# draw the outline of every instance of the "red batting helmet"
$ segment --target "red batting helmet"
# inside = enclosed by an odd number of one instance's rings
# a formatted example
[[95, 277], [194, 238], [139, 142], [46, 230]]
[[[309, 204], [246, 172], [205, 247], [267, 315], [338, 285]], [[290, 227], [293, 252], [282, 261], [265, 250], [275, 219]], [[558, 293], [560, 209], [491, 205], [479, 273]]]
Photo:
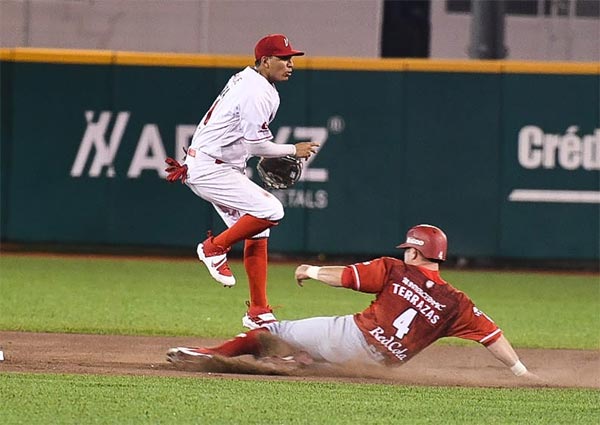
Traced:
[[405, 242], [397, 246], [397, 248], [415, 248], [421, 252], [425, 258], [435, 261], [445, 261], [447, 252], [447, 238], [444, 232], [437, 227], [426, 224], [421, 224], [411, 228], [407, 233]]

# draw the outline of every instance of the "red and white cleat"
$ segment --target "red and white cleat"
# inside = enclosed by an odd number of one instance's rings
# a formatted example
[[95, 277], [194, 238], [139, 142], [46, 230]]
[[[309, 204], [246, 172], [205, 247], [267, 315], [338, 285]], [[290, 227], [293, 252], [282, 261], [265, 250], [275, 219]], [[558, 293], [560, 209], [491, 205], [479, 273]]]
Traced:
[[234, 277], [228, 265], [226, 253], [230, 250], [228, 249], [224, 249], [212, 242], [214, 238], [209, 232], [207, 239], [197, 245], [197, 257], [205, 264], [209, 272], [214, 279], [226, 287], [234, 286], [236, 282]]
[[277, 322], [278, 320], [274, 315], [272, 310], [270, 306], [264, 307], [250, 307], [250, 305], [245, 315], [243, 316], [242, 321], [243, 326], [250, 329], [256, 329], [261, 327], [267, 324]]

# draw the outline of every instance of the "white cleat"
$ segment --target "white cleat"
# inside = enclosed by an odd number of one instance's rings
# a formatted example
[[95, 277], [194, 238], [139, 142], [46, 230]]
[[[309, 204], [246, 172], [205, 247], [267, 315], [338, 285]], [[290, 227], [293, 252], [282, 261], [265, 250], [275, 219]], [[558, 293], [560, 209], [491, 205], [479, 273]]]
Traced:
[[201, 359], [212, 359], [213, 356], [208, 349], [201, 348], [181, 347], [177, 347], [171, 348], [167, 351], [167, 361], [174, 363], [187, 361]]

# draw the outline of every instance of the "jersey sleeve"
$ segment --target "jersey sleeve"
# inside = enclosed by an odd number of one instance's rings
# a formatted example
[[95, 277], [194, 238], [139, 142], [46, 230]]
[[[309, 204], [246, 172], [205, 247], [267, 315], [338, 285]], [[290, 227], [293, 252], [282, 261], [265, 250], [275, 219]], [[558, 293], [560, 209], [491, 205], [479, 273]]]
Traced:
[[240, 104], [240, 123], [244, 140], [247, 143], [252, 143], [263, 142], [274, 138], [268, 126], [274, 113], [274, 106], [266, 93], [255, 97], [249, 96]]
[[457, 318], [451, 326], [448, 332], [448, 336], [452, 336], [470, 340], [476, 341], [486, 346], [496, 341], [502, 334], [501, 329], [494, 323], [492, 319], [476, 307], [472, 301], [464, 295], [459, 304], [459, 314]]
[[387, 280], [389, 266], [383, 257], [374, 260], [350, 265], [346, 267], [342, 275], [342, 285], [347, 288], [352, 289], [356, 291], [368, 293], [377, 293], [381, 291]]

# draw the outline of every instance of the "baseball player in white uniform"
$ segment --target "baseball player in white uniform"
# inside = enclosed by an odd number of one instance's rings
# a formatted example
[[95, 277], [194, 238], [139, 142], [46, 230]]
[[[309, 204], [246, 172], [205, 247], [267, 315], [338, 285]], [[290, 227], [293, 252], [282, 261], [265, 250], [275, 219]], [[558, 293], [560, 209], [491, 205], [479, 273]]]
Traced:
[[215, 236], [208, 232], [208, 237], [197, 245], [197, 256], [207, 267], [212, 277], [226, 287], [235, 286], [236, 280], [227, 263], [227, 253], [235, 243], [244, 240], [244, 266], [248, 277], [250, 296], [247, 311], [242, 320], [243, 325], [251, 329], [276, 321], [267, 299], [267, 243], [271, 227], [276, 225], [284, 216], [283, 206], [277, 198], [253, 182], [245, 175], [246, 163], [251, 156], [274, 157], [293, 155], [299, 158], [309, 158], [319, 145], [313, 142], [301, 142], [294, 145], [272, 143], [273, 136], [269, 127], [278, 110], [280, 99], [274, 83], [287, 81], [292, 74], [294, 65], [293, 56], [305, 55], [303, 51], [294, 50], [284, 34], [270, 34], [259, 40], [255, 47], [255, 64], [232, 76], [198, 125], [183, 165], [171, 158], [167, 159], [168, 181], [181, 180], [198, 196], [212, 204], [227, 226], [227, 230]]

